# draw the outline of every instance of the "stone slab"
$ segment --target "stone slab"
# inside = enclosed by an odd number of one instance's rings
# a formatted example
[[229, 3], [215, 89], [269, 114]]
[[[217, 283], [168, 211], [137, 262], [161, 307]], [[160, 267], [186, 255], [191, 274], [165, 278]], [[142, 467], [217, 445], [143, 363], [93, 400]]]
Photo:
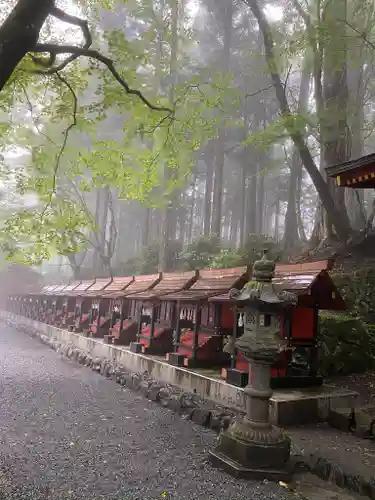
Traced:
[[265, 480], [272, 481], [280, 481], [288, 483], [292, 480], [293, 470], [291, 464], [287, 464], [284, 469], [276, 470], [271, 469], [251, 468], [245, 467], [217, 451], [210, 451], [209, 455], [212, 465], [227, 472], [231, 475], [240, 479], [247, 479], [261, 481]]
[[[245, 412], [243, 388], [232, 386], [214, 375], [207, 376], [199, 372], [199, 369], [191, 370], [171, 365], [162, 358], [133, 352], [128, 347], [104, 344], [102, 339], [87, 338], [80, 334], [35, 321], [0, 310], [0, 317], [11, 320], [18, 324], [27, 326], [63, 343], [78, 348], [87, 353], [94, 359], [99, 358], [109, 359], [124, 367], [131, 372], [147, 372], [152, 379], [179, 387], [184, 391], [196, 394], [219, 405], [241, 412]], [[316, 389], [311, 388], [300, 390], [276, 390], [270, 401], [270, 418], [273, 423], [280, 426], [297, 425], [327, 420], [331, 409], [336, 408], [353, 407], [358, 396], [356, 392], [328, 386], [324, 386]]]

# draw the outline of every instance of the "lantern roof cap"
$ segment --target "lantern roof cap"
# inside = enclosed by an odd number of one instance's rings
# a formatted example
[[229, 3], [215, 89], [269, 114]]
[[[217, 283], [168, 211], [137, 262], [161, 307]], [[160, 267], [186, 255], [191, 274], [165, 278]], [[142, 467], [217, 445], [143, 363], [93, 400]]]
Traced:
[[268, 250], [264, 248], [262, 258], [254, 263], [253, 268], [253, 279], [257, 281], [266, 281], [271, 282], [273, 277], [274, 277], [276, 264], [275, 261], [268, 259]]

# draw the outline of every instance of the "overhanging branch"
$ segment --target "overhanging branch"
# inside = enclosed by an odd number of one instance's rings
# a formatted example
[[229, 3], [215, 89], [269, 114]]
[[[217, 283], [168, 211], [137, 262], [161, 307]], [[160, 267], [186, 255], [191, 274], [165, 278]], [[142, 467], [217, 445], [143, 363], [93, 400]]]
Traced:
[[[92, 43], [92, 38], [88, 24], [88, 22], [75, 16], [70, 15], [66, 13], [57, 7], [53, 7], [50, 14], [58, 19], [63, 22], [65, 22], [68, 24], [77, 26], [81, 29], [84, 39], [84, 43], [83, 48], [87, 49], [91, 47]], [[54, 66], [56, 59], [56, 52], [50, 52], [50, 56], [48, 60], [45, 60], [32, 56], [33, 61], [37, 64], [41, 65], [49, 69], [45, 72], [51, 72], [55, 73], [62, 70], [69, 64], [79, 57], [79, 55], [72, 54], [59, 64], [60, 65]]]
[[166, 112], [173, 115], [173, 110], [167, 107], [153, 105], [138, 89], [133, 89], [128, 85], [115, 68], [113, 61], [96, 50], [83, 47], [79, 47], [71, 45], [41, 44], [37, 44], [33, 50], [34, 53], [64, 54], [68, 54], [70, 53], [73, 58], [68, 58], [58, 67], [53, 67], [43, 70], [37, 72], [41, 74], [54, 74], [61, 69], [74, 60], [82, 56], [94, 59], [105, 65], [115, 79], [125, 90], [127, 94], [135, 96], [151, 109], [157, 111]]
[[77, 119], [78, 101], [77, 97], [73, 88], [66, 78], [57, 72], [56, 75], [60, 82], [64, 84], [68, 89], [72, 96], [73, 100], [73, 105], [72, 120], [70, 124], [65, 128], [64, 134], [63, 141], [56, 158], [56, 162], [54, 166], [51, 191], [49, 196], [49, 200], [42, 213], [41, 216], [42, 219], [50, 206], [51, 206], [53, 197], [56, 193], [57, 176], [61, 161], [61, 159], [66, 147], [70, 131], [77, 125]]

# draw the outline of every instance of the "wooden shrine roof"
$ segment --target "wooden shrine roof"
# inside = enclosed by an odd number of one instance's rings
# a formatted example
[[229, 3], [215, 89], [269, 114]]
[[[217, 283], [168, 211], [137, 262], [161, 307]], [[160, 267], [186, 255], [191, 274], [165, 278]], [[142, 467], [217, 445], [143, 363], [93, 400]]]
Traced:
[[138, 293], [130, 295], [126, 298], [138, 300], [151, 300], [159, 297], [163, 297], [168, 294], [175, 293], [189, 288], [194, 285], [199, 275], [199, 271], [188, 271], [190, 272], [172, 273], [163, 273], [160, 281], [155, 286], [148, 290]]
[[54, 295], [55, 290], [61, 285], [55, 285], [51, 285], [47, 287], [47, 289], [43, 291], [43, 294], [46, 295]]
[[103, 290], [103, 294], [101, 296], [109, 298], [114, 298], [119, 297], [123, 295], [123, 291], [127, 289], [134, 280], [134, 276], [128, 277], [114, 277], [111, 283]]
[[61, 292], [68, 286], [65, 282], [65, 284], [58, 285], [53, 291], [53, 295], [61, 295]]
[[97, 278], [95, 282], [83, 293], [85, 297], [89, 296], [91, 297], [95, 296], [97, 297], [101, 295], [101, 294], [112, 281], [112, 278]]
[[189, 289], [163, 296], [163, 300], [173, 300], [191, 302], [201, 301], [213, 296], [222, 294], [229, 291], [232, 288], [242, 288], [249, 278], [249, 269], [246, 267], [236, 267], [238, 268], [220, 269], [204, 269], [199, 271], [198, 279], [195, 282]]
[[336, 178], [336, 184], [339, 186], [357, 188], [375, 188], [375, 154], [373, 153], [362, 157], [339, 164], [327, 167], [326, 168], [327, 177]]
[[137, 293], [143, 292], [152, 288], [159, 283], [161, 279], [162, 273], [155, 274], [139, 276], [135, 276], [134, 279], [124, 291], [121, 295], [125, 297], [131, 296]]
[[80, 280], [76, 280], [68, 284], [64, 287], [63, 291], [60, 292], [61, 295], [68, 295], [74, 290], [81, 284], [81, 282]]
[[[346, 305], [328, 272], [333, 266], [333, 262], [330, 258], [329, 260], [316, 261], [299, 264], [281, 264], [276, 265], [275, 274], [273, 280], [276, 290], [283, 291], [288, 291], [299, 296], [314, 296], [313, 302], [317, 302], [320, 309], [335, 310], [346, 310]], [[229, 294], [227, 293], [210, 298], [211, 302], [227, 302], [225, 301], [236, 302], [229, 298]]]
[[64, 295], [75, 296], [85, 296], [85, 293], [88, 288], [92, 286], [95, 282], [95, 280], [83, 280], [76, 288], [67, 294], [66, 295], [64, 291]]

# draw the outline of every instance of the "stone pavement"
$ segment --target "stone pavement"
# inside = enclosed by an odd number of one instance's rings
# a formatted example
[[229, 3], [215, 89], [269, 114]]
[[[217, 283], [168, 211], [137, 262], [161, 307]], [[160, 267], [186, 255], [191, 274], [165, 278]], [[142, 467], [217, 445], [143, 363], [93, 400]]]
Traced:
[[276, 484], [239, 481], [211, 467], [207, 459], [207, 452], [214, 444], [216, 436], [211, 430], [203, 428], [148, 400], [141, 395], [117, 384], [74, 362], [62, 357], [37, 341], [0, 323], [0, 499], [65, 500], [73, 499], [142, 500], [163, 498], [181, 500], [187, 499], [276, 500], [352, 500], [353, 496], [308, 474], [297, 475], [295, 485], [288, 487]]

